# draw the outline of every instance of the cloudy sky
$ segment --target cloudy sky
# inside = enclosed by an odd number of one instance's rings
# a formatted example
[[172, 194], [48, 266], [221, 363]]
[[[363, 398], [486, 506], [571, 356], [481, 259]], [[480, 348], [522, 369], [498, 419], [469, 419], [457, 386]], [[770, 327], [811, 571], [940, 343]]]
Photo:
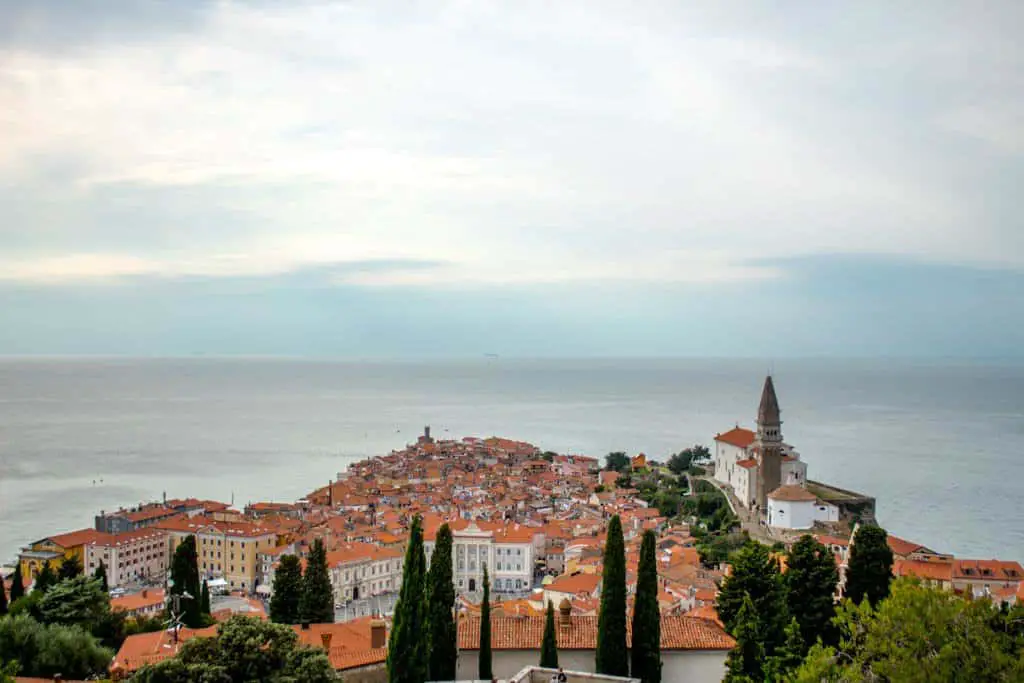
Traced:
[[1024, 219], [1018, 205], [1024, 185], [1024, 51], [1019, 48], [1023, 3], [531, 2], [432, 2], [0, 0], [0, 354], [296, 354], [357, 356], [512, 355], [859, 355], [1022, 356], [1024, 347]]

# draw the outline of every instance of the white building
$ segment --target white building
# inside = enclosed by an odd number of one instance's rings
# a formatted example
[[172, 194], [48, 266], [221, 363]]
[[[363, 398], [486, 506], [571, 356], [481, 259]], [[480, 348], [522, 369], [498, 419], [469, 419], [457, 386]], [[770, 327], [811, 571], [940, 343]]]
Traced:
[[[490, 577], [492, 593], [527, 593], [532, 588], [535, 557], [533, 538], [535, 533], [542, 533], [540, 529], [512, 524], [495, 531], [481, 529], [474, 521], [461, 529], [453, 529], [453, 547], [452, 551], [453, 577], [457, 593], [473, 593], [483, 590], [483, 568], [486, 563]], [[434, 550], [436, 538], [436, 530], [423, 542], [428, 567]]]
[[836, 506], [820, 500], [807, 489], [795, 484], [781, 486], [767, 495], [767, 522], [769, 527], [799, 530], [811, 528], [815, 522], [836, 522], [839, 518], [839, 512]]
[[363, 543], [350, 543], [327, 553], [327, 562], [336, 603], [340, 603], [384, 594], [397, 592], [401, 588], [403, 556], [399, 550], [379, 547]]
[[91, 576], [102, 562], [106, 570], [108, 586], [114, 588], [142, 581], [158, 582], [162, 581], [168, 569], [168, 562], [166, 533], [157, 529], [146, 527], [112, 536], [100, 534], [101, 537], [84, 545], [84, 572]]

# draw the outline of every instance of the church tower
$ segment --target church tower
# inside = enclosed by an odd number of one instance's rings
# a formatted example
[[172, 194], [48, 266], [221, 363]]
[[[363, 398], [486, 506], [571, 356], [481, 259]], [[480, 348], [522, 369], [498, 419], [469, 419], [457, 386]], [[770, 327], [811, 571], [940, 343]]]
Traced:
[[780, 410], [773, 382], [772, 376], [768, 375], [765, 380], [758, 412], [756, 435], [754, 445], [758, 467], [756, 491], [756, 500], [763, 515], [767, 504], [767, 495], [781, 485], [782, 441]]

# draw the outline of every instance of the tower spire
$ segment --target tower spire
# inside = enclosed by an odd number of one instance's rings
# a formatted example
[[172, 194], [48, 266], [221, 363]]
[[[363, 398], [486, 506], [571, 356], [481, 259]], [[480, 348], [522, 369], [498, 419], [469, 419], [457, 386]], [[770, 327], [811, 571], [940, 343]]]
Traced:
[[781, 421], [779, 405], [774, 386], [772, 375], [766, 376], [759, 407], [757, 421], [759, 426], [772, 425], [781, 425]]

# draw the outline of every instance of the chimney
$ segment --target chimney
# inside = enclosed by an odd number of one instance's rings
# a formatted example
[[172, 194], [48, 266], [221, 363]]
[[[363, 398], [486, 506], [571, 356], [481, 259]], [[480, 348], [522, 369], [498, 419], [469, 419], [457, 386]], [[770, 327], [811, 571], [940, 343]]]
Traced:
[[371, 649], [378, 649], [386, 647], [387, 640], [386, 633], [386, 626], [385, 622], [379, 619], [375, 619], [370, 623], [371, 641]]
[[559, 606], [559, 623], [561, 628], [566, 629], [571, 628], [571, 603], [564, 597]]
[[53, 679], [52, 680], [57, 683], [58, 683], [63, 680], [62, 675], [63, 674], [57, 673], [53, 675]]
[[147, 598], [148, 596], [148, 589], [143, 589], [141, 592], [141, 597], [143, 598]]
[[307, 621], [303, 621], [301, 624], [301, 629], [304, 630], [309, 630], [310, 628], [310, 623]]
[[323, 648], [329, 652], [332, 638], [332, 633], [328, 631], [321, 632], [321, 639]]

